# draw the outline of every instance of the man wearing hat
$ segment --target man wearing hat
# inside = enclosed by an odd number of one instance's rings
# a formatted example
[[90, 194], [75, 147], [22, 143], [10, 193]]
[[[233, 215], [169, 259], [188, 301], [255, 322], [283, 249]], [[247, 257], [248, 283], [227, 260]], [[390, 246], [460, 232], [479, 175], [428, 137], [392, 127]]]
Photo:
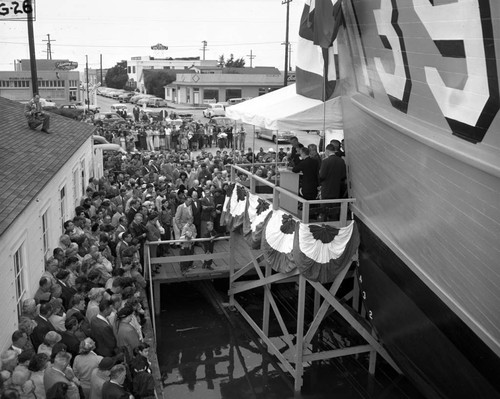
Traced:
[[115, 364], [115, 359], [111, 357], [104, 357], [100, 362], [97, 369], [92, 370], [90, 381], [90, 399], [102, 399], [102, 388], [105, 382], [109, 381], [110, 371]]

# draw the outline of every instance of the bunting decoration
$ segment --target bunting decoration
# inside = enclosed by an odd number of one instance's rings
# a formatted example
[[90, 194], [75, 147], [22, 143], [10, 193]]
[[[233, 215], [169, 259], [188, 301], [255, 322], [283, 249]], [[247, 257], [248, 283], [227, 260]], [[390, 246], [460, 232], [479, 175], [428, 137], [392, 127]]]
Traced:
[[261, 245], [262, 234], [267, 215], [272, 211], [271, 206], [269, 202], [261, 198], [257, 195], [249, 193], [247, 199], [247, 203], [245, 217], [243, 223], [243, 233], [247, 241], [252, 248], [253, 249], [260, 249]]
[[293, 249], [296, 233], [296, 226], [298, 223], [292, 216], [280, 210], [276, 210], [269, 213], [266, 219], [263, 230], [261, 247], [266, 260], [271, 266], [274, 271], [284, 273], [288, 272], [296, 268], [293, 255]]
[[233, 190], [235, 186], [235, 183], [231, 183], [228, 187], [226, 191], [226, 194], [220, 218], [220, 225], [223, 226], [227, 225], [231, 216], [229, 212], [229, 205]]
[[359, 234], [355, 222], [351, 221], [349, 225], [343, 228], [338, 229], [328, 225], [306, 224], [300, 224], [296, 226], [293, 249], [293, 258], [299, 269], [300, 273], [310, 280], [325, 283], [334, 281], [336, 277], [344, 268], [349, 266], [360, 242]]
[[243, 185], [236, 184], [231, 193], [229, 201], [228, 208], [229, 217], [226, 223], [229, 231], [233, 231], [239, 227], [243, 225], [244, 218], [245, 216], [247, 191]]
[[300, 23], [298, 45], [297, 50], [298, 54], [296, 68], [296, 90], [298, 94], [311, 98], [325, 101], [333, 97], [337, 76], [334, 44], [341, 22], [342, 17], [341, 0], [306, 0]]

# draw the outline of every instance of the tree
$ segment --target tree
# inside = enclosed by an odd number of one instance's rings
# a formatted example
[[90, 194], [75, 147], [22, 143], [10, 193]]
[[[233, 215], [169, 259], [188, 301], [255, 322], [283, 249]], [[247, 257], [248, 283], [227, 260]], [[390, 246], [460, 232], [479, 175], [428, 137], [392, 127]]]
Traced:
[[123, 89], [125, 86], [128, 80], [127, 68], [126, 61], [121, 61], [123, 62], [118, 62], [115, 66], [109, 69], [105, 77], [105, 82], [107, 87], [119, 89]]
[[176, 73], [172, 71], [164, 70], [144, 70], [144, 82], [147, 92], [161, 98], [165, 98], [165, 91], [164, 86], [169, 84], [176, 80]]
[[243, 68], [245, 65], [245, 60], [243, 57], [236, 59], [234, 59], [234, 54], [230, 54], [230, 58], [226, 61], [224, 55], [220, 55], [219, 57], [218, 66], [222, 68], [222, 67], [231, 68]]

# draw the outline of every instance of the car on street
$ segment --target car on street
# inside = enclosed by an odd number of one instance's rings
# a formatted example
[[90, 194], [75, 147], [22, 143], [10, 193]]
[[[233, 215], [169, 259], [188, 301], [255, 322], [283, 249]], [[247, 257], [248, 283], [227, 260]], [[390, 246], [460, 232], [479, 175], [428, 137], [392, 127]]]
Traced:
[[281, 142], [290, 143], [290, 138], [294, 136], [293, 132], [287, 131], [280, 131], [272, 130], [264, 128], [256, 127], [256, 137], [259, 139], [265, 139], [273, 141], [274, 143]]
[[212, 118], [216, 116], [225, 116], [225, 109], [224, 105], [220, 103], [215, 103], [217, 104], [208, 104], [207, 108], [203, 110], [203, 113], [204, 117], [208, 118]]
[[92, 104], [88, 106], [82, 102], [81, 101], [78, 101], [71, 103], [71, 105], [75, 105], [78, 109], [81, 109], [85, 111], [90, 110], [91, 113], [96, 113], [100, 111], [100, 107]]
[[121, 94], [118, 97], [118, 99], [120, 103], [129, 102], [131, 98], [137, 94], [138, 93], [132, 92], [129, 92]]
[[102, 112], [104, 113], [99, 113], [94, 116], [94, 121], [105, 126], [115, 126], [125, 124], [127, 124], [127, 121], [115, 112]]
[[167, 107], [167, 105], [168, 105], [166, 100], [161, 98], [154, 97], [152, 98], [148, 98], [147, 101], [147, 107], [159, 108], [162, 107]]
[[188, 112], [177, 112], [176, 114], [178, 118], [186, 122], [192, 122], [194, 119], [193, 114]]
[[209, 123], [215, 126], [221, 127], [225, 128], [229, 126], [233, 126], [235, 125], [235, 121], [233, 119], [226, 117], [212, 117]]
[[133, 104], [137, 103], [140, 100], [145, 98], [149, 98], [154, 97], [153, 95], [145, 94], [137, 94], [130, 98], [129, 102]]

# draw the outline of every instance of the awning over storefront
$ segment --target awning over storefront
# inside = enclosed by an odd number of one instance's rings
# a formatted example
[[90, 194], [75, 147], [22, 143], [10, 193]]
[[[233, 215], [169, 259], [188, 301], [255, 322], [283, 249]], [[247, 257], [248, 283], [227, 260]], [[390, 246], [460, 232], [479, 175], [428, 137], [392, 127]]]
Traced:
[[296, 88], [294, 84], [286, 87], [241, 103], [226, 108], [226, 116], [234, 120], [272, 130], [318, 130], [343, 129], [340, 96], [324, 102], [309, 98], [296, 94]]

